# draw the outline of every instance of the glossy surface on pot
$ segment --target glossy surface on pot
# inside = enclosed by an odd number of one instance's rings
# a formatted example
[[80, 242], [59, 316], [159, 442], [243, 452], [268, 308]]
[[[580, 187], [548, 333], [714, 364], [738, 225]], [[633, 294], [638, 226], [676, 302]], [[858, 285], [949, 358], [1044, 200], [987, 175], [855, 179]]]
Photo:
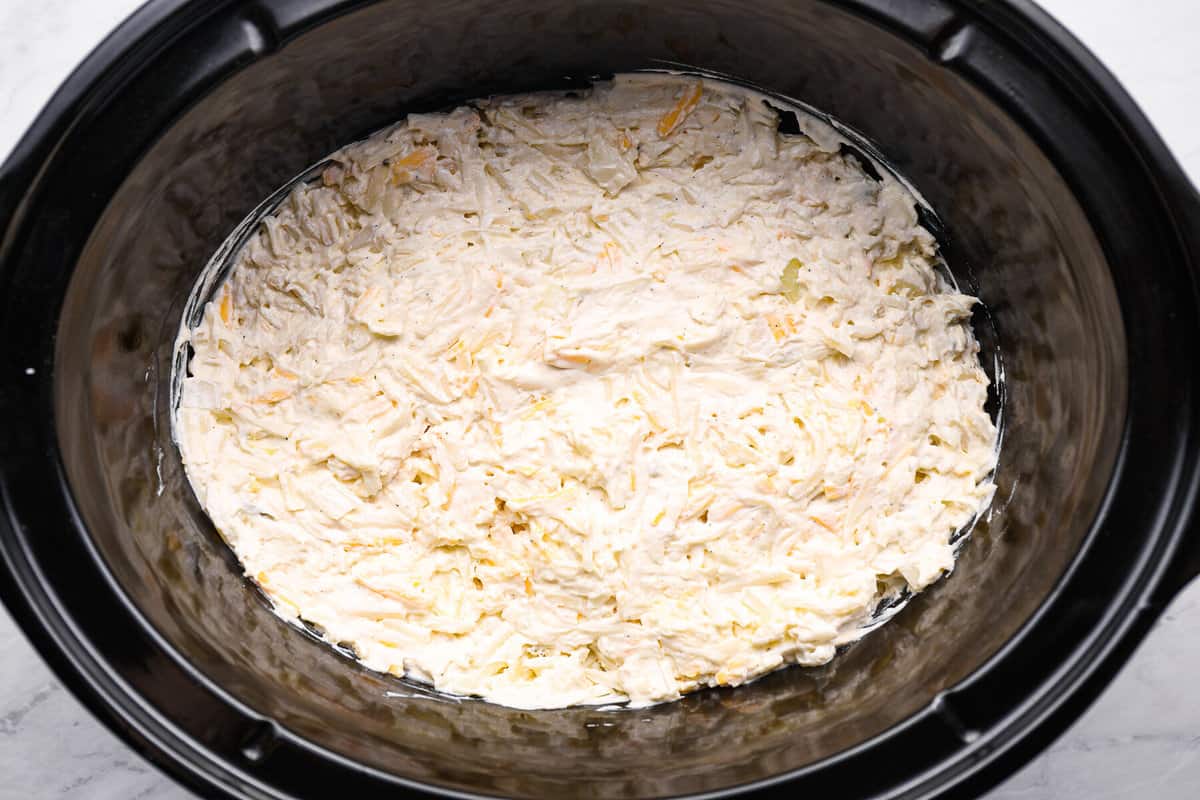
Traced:
[[[1164, 596], [1155, 564], [1174, 549], [1195, 481], [1195, 367], [1186, 356], [1196, 331], [1194, 267], [1180, 220], [1197, 213], [1172, 164], [1149, 168], [1162, 144], [1115, 118], [1095, 84], [1022, 15], [999, 8], [986, 15], [932, 2], [891, 13], [888, 3], [618, 3], [260, 3], [193, 4], [158, 27], [105, 76], [119, 91], [92, 94], [77, 111], [81, 134], [69, 134], [18, 207], [3, 244], [3, 334], [16, 346], [5, 363], [35, 362], [50, 377], [4, 398], [7, 408], [45, 413], [13, 432], [4, 485], [14, 532], [6, 560], [25, 592], [19, 610], [49, 630], [42, 650], [60, 649], [59, 668], [83, 673], [95, 698], [138, 695], [149, 705], [125, 704], [121, 722], [186, 774], [232, 790], [317, 794], [333, 786], [366, 793], [412, 782], [459, 791], [537, 796], [636, 797], [715, 791], [792, 776], [797, 787], [849, 796], [932, 790], [961, 780], [1026, 734], [1113, 649], [1129, 647], [1147, 620], [1140, 608]], [[666, 61], [716, 70], [811, 104], [867, 135], [938, 211], [950, 266], [990, 310], [975, 321], [991, 369], [998, 355], [1006, 373], [1005, 428], [995, 512], [977, 527], [952, 575], [824, 669], [786, 669], [740, 689], [709, 691], [636, 713], [579, 709], [527, 712], [441, 697], [412, 684], [371, 673], [273, 616], [197, 507], [168, 436], [166, 379], [183, 299], [207, 257], [258, 201], [325, 153], [403, 115], [488, 93], [551, 87]], [[34, 179], [27, 147], [2, 186]]]

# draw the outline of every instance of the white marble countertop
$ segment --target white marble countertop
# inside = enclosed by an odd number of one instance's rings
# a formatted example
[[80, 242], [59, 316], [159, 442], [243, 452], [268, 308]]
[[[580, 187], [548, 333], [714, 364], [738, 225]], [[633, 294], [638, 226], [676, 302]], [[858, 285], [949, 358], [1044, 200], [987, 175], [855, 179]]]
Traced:
[[[1191, 800], [1200, 796], [1200, 688], [1194, 678], [1200, 671], [1200, 584], [1197, 580], [1174, 603], [1100, 700], [1053, 746], [987, 796], [987, 800], [1101, 800], [1129, 799]], [[0, 800], [162, 798], [180, 800], [191, 797], [101, 726], [55, 679], [4, 611], [0, 608]], [[1132, 6], [1127, 0], [1043, 0], [1043, 4], [1096, 52], [1137, 99], [1195, 181], [1200, 179], [1200, 9], [1197, 0], [1149, 0]], [[0, 158], [5, 156], [38, 110], [79, 60], [113, 27], [139, 4], [140, 0], [0, 0]]]

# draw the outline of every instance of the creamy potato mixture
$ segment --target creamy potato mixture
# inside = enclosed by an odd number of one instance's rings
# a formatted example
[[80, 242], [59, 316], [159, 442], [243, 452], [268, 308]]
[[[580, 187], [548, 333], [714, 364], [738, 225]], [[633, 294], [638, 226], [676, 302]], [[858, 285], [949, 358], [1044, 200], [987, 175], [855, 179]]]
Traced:
[[906, 585], [918, 591], [953, 567], [952, 535], [989, 500], [997, 432], [984, 407], [988, 384], [967, 319], [974, 302], [937, 276], [935, 243], [917, 221], [912, 193], [886, 173], [878, 180], [838, 150], [842, 140], [819, 120], [797, 111], [804, 135], [780, 134], [777, 113], [757, 94], [725, 83], [671, 75], [630, 75], [583, 92], [497, 97], [446, 113], [418, 115], [333, 155], [320, 180], [297, 188], [249, 241], [197, 327], [181, 335], [194, 349], [176, 417], [176, 434], [192, 486], [216, 526], [283, 615], [317, 624], [331, 642], [347, 643], [367, 666], [520, 708], [669, 700], [697, 687], [738, 684], [786, 664], [820, 665], [861, 632], [881, 600]]

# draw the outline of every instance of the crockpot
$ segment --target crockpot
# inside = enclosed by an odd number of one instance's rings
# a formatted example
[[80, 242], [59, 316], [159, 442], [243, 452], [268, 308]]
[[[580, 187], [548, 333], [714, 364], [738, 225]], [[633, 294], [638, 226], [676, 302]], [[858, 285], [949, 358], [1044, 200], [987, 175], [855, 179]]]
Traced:
[[[61, 679], [106, 723], [179, 780], [207, 795], [263, 798], [406, 795], [631, 798], [752, 792], [856, 798], [978, 794], [1021, 764], [1073, 720], [1112, 677], [1174, 593], [1200, 570], [1198, 533], [1200, 199], [1130, 98], [1076, 40], [1032, 4], [949, 0], [579, 0], [441, 0], [153, 0], [111, 34], [60, 89], [0, 171], [0, 591], [7, 606]], [[1004, 429], [994, 505], [964, 546], [954, 572], [822, 669], [786, 668], [740, 688], [707, 690], [650, 709], [525, 711], [435, 693], [422, 685], [378, 674], [275, 615], [196, 505], [169, 433], [171, 352], [187, 293], [211, 254], [260, 200], [327, 153], [405, 115], [488, 94], [572, 86], [619, 71], [678, 66], [710, 70], [813, 105], [859, 132], [924, 194], [951, 270], [985, 305], [977, 324]]]

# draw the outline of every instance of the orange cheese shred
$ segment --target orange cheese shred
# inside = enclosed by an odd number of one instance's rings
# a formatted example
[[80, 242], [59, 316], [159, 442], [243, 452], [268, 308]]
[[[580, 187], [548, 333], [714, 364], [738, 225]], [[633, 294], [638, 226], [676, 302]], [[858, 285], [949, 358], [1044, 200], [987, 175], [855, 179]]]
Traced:
[[665, 138], [672, 134], [686, 119], [699, 103], [702, 95], [702, 82], [698, 81], [677, 100], [675, 106], [660, 119], [657, 126], [657, 131], [660, 137]]
[[254, 403], [268, 404], [272, 404], [280, 402], [290, 396], [292, 393], [284, 390], [274, 390], [258, 397], [254, 399]]

